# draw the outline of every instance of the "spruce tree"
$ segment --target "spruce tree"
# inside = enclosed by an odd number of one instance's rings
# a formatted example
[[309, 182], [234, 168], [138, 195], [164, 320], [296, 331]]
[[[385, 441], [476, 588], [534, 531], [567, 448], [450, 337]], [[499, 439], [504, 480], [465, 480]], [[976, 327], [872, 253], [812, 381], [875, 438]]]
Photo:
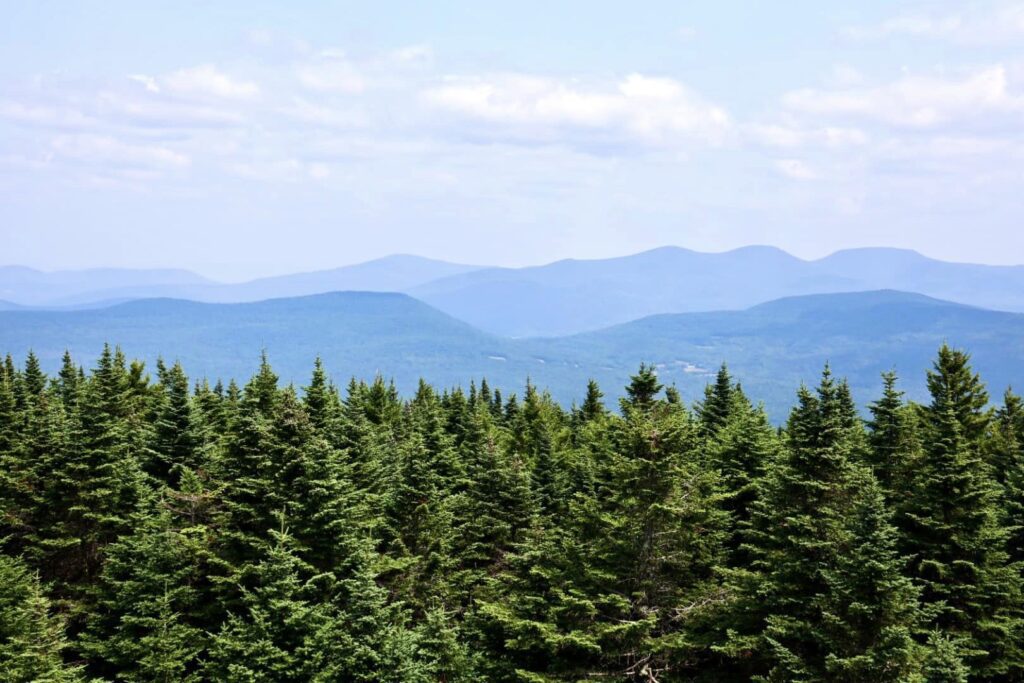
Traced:
[[93, 661], [96, 672], [131, 681], [197, 681], [209, 639], [208, 631], [216, 629], [222, 618], [215, 601], [214, 580], [221, 571], [213, 554], [215, 530], [212, 526], [212, 500], [200, 481], [189, 470], [182, 472], [184, 486], [180, 494], [168, 491], [152, 513], [140, 521], [137, 529], [108, 548], [106, 560], [82, 645]]
[[779, 455], [781, 444], [763, 409], [753, 407], [741, 392], [733, 391], [731, 396], [734, 406], [730, 409], [725, 422], [715, 430], [714, 436], [706, 445], [708, 465], [718, 472], [723, 495], [720, 505], [730, 516], [729, 533], [726, 543], [730, 553], [729, 564], [733, 566], [745, 565], [749, 559], [741, 546], [750, 524], [753, 508], [762, 492], [761, 484], [767, 470]]
[[543, 522], [532, 527], [508, 560], [509, 569], [500, 576], [495, 598], [483, 601], [481, 632], [508, 664], [494, 664], [490, 674], [497, 679], [514, 674], [525, 680], [571, 681], [593, 676], [646, 680], [679, 676], [697, 661], [701, 639], [697, 626], [701, 612], [722, 599], [712, 569], [720, 559], [725, 520], [713, 504], [716, 488], [713, 474], [701, 467], [695, 452], [696, 430], [687, 416], [654, 399], [657, 381], [645, 365], [633, 382], [633, 400], [622, 403], [626, 418], [616, 423], [612, 460], [605, 464], [607, 488], [596, 496], [576, 493], [558, 524]]
[[84, 680], [79, 667], [66, 665], [62, 653], [67, 647], [63, 619], [54, 611], [36, 576], [17, 558], [0, 553], [0, 671], [4, 680], [13, 683], [75, 683]]
[[25, 393], [27, 400], [32, 400], [40, 395], [46, 388], [48, 383], [46, 375], [42, 370], [37, 356], [30, 350], [27, 356], [24, 370], [22, 375]]
[[896, 388], [897, 378], [895, 371], [882, 374], [883, 382], [883, 396], [870, 405], [871, 419], [868, 423], [869, 433], [869, 448], [867, 452], [867, 461], [879, 482], [888, 503], [898, 514], [897, 524], [902, 524], [901, 516], [911, 492], [913, 471], [921, 456], [921, 446], [916, 421], [912, 408], [903, 402], [903, 392]]
[[196, 450], [196, 435], [194, 430], [188, 380], [180, 363], [176, 363], [169, 369], [160, 364], [154, 411], [152, 438], [147, 470], [158, 482], [173, 484], [177, 478], [177, 470], [182, 467], [197, 469], [200, 463]]
[[84, 388], [67, 424], [68, 438], [66, 448], [54, 443], [61, 451], [53, 455], [42, 492], [53, 514], [45, 529], [40, 529], [37, 544], [40, 566], [46, 578], [55, 581], [59, 596], [82, 599], [89, 584], [100, 572], [105, 547], [132, 529], [135, 514], [148, 494], [140, 466], [137, 433], [132, 427], [134, 420], [143, 418], [134, 413], [136, 406], [129, 395], [129, 380], [122, 356], [106, 346]]
[[333, 617], [330, 606], [316, 598], [321, 589], [316, 583], [314, 570], [298, 558], [289, 535], [284, 530], [273, 533], [275, 540], [266, 551], [266, 556], [252, 565], [239, 582], [241, 597], [239, 608], [231, 613], [219, 631], [213, 636], [203, 674], [207, 680], [226, 681], [270, 681], [280, 682], [313, 680], [322, 656], [314, 645], [316, 635]]
[[715, 383], [706, 386], [704, 401], [697, 406], [697, 415], [703, 432], [709, 436], [715, 436], [728, 422], [736, 402], [734, 396], [736, 389], [726, 366], [723, 362], [716, 375]]
[[76, 366], [69, 351], [65, 350], [62, 359], [62, 365], [55, 382], [58, 394], [64, 403], [66, 408], [69, 409], [76, 403], [81, 382], [80, 378], [82, 370], [79, 366]]
[[1009, 531], [1008, 546], [1011, 562], [1018, 563], [1024, 561], [1024, 401], [1009, 389], [1005, 392], [1003, 406], [997, 411], [995, 431], [990, 448], [993, 454], [995, 477], [1001, 485], [1002, 525]]
[[912, 586], [901, 576], [894, 535], [875, 483], [857, 463], [856, 450], [862, 437], [841, 383], [837, 385], [827, 366], [816, 394], [802, 387], [788, 423], [786, 449], [765, 477], [764, 490], [754, 508], [747, 550], [753, 558], [753, 576], [739, 573], [738, 589], [746, 594], [736, 607], [750, 612], [736, 622], [740, 628], [725, 651], [735, 656], [753, 652], [761, 658], [769, 681], [868, 680], [902, 681], [912, 677], [915, 659], [909, 635], [918, 619]]
[[597, 419], [603, 416], [606, 411], [603, 401], [604, 396], [595, 380], [588, 380], [586, 396], [580, 408], [580, 412], [585, 421], [589, 421]]
[[629, 405], [640, 410], [646, 410], [652, 407], [655, 397], [662, 390], [662, 385], [658, 380], [654, 365], [641, 364], [637, 374], [632, 376], [630, 384], [626, 388], [626, 398], [620, 400], [624, 413]]
[[966, 354], [943, 346], [927, 382], [933, 401], [922, 409], [926, 440], [925, 454], [915, 469], [914, 496], [908, 504], [905, 550], [911, 556], [910, 573], [921, 589], [921, 598], [928, 621], [945, 635], [963, 641], [964, 656], [972, 670], [982, 678], [1021, 674], [1021, 580], [1006, 551], [1008, 530], [1000, 526], [996, 486], [981, 453], [983, 436], [988, 424], [987, 395], [977, 376], [971, 371]]

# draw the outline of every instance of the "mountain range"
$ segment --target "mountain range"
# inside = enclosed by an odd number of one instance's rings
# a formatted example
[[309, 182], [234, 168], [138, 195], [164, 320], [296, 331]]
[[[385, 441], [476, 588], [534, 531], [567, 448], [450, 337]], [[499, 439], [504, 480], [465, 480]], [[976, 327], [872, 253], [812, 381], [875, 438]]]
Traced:
[[624, 257], [588, 260], [563, 260], [541, 266], [506, 268], [465, 265], [399, 254], [336, 269], [256, 279], [241, 283], [219, 283], [182, 270], [124, 270], [108, 269], [46, 273], [16, 266], [0, 268], [0, 299], [21, 306], [59, 308], [94, 307], [147, 298], [173, 298], [204, 302], [239, 303], [340, 291], [404, 292], [485, 332], [508, 337], [560, 336], [595, 330], [656, 314], [746, 309], [757, 304], [789, 296], [888, 289], [918, 293], [953, 302], [1006, 311], [1024, 312], [1024, 266], [998, 266], [952, 263], [931, 259], [913, 251], [884, 248], [843, 250], [818, 260], [804, 260], [772, 247], [753, 246], [720, 253], [704, 253], [676, 247], [666, 247]]
[[371, 291], [394, 292], [407, 290], [436, 279], [460, 274], [479, 268], [409, 255], [394, 255], [362, 263], [333, 269], [262, 278], [240, 283], [219, 283], [188, 271], [177, 270], [93, 269], [89, 270], [44, 272], [20, 266], [0, 267], [0, 298], [25, 306], [55, 308], [94, 307], [147, 298], [173, 298], [207, 302], [245, 302], [339, 291]]
[[264, 349], [282, 379], [301, 385], [307, 380], [315, 357], [322, 357], [335, 382], [344, 383], [352, 376], [371, 379], [374, 373], [393, 379], [401, 392], [412, 392], [421, 377], [444, 387], [484, 378], [505, 392], [520, 391], [527, 377], [565, 404], [581, 399], [588, 378], [597, 378], [610, 399], [615, 399], [641, 361], [655, 364], [663, 382], [677, 385], [687, 400], [695, 400], [723, 360], [753, 398], [764, 400], [773, 419], [782, 420], [801, 381], [813, 384], [827, 361], [838, 375], [846, 376], [861, 404], [878, 396], [881, 372], [896, 368], [911, 398], [924, 397], [924, 373], [943, 341], [971, 350], [976, 368], [1000, 392], [1007, 384], [1024, 385], [1024, 315], [988, 310], [892, 290], [790, 297], [736, 311], [661, 314], [595, 331], [554, 338], [513, 339], [482, 331], [406, 294], [346, 292], [247, 303], [217, 304], [152, 298], [100, 308], [71, 311], [16, 310], [0, 312], [0, 349], [21, 355], [33, 349], [48, 370], [55, 371], [66, 348], [82, 363], [91, 364], [106, 342], [120, 344], [128, 355], [153, 363], [157, 357], [181, 361], [192, 377], [245, 379], [255, 370]]
[[988, 266], [937, 261], [912, 251], [884, 248], [844, 250], [818, 260], [802, 260], [776, 248], [754, 246], [721, 253], [702, 253], [671, 246], [621, 258], [597, 260], [565, 260], [533, 268], [487, 268], [439, 279], [408, 290], [414, 296], [481, 329], [509, 336], [561, 335], [597, 329], [654, 314], [741, 309], [783, 297], [825, 293], [894, 289], [981, 307], [1018, 312], [1024, 311], [1024, 266]]

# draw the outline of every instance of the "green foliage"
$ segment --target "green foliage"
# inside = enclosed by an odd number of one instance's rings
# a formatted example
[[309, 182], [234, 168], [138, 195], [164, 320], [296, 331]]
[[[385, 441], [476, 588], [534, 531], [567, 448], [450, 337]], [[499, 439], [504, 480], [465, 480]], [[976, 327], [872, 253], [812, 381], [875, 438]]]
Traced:
[[1001, 524], [997, 484], [982, 455], [990, 418], [986, 405], [987, 395], [977, 376], [970, 369], [967, 355], [944, 346], [928, 379], [933, 402], [921, 408], [925, 446], [923, 456], [915, 468], [912, 497], [907, 506], [907, 529], [904, 539], [905, 552], [911, 557], [909, 572], [920, 587], [922, 605], [929, 622], [945, 633], [962, 640], [963, 656], [973, 669], [987, 675], [1020, 674], [1022, 665], [1021, 579], [1019, 570], [1010, 561], [1007, 551], [1009, 529]]
[[302, 393], [280, 383], [266, 356], [246, 386], [189, 382], [182, 366], [158, 364], [153, 382], [143, 367], [109, 346], [87, 374], [66, 353], [59, 376], [47, 379], [35, 357], [0, 364], [0, 676], [15, 681], [378, 681], [405, 683], [492, 681], [984, 681], [1018, 681], [1022, 674], [1021, 564], [1024, 546], [1024, 403], [1009, 390], [995, 411], [966, 354], [944, 347], [927, 379], [933, 398], [926, 406], [905, 402], [891, 373], [863, 424], [848, 386], [826, 370], [816, 390], [802, 389], [785, 428], [777, 429], [722, 367], [694, 410], [646, 364], [631, 378], [618, 412], [608, 411], [595, 381], [579, 408], [565, 409], [529, 381], [521, 394], [503, 397], [486, 382], [440, 392], [423, 382], [407, 401], [388, 380], [352, 381], [342, 397], [318, 360]]
[[863, 680], [906, 681], [914, 675], [915, 649], [911, 634], [918, 618], [915, 589], [901, 571], [901, 559], [896, 553], [897, 539], [876, 482], [856, 459], [861, 427], [844, 397], [843, 384], [836, 384], [827, 366], [816, 393], [802, 387], [787, 427], [787, 447], [765, 475], [762, 492], [754, 507], [746, 551], [753, 557], [747, 574], [739, 574], [736, 590], [747, 593], [737, 606], [756, 615], [756, 619], [733, 619], [741, 625], [729, 653], [751, 652], [762, 660], [760, 667], [770, 681]]
[[0, 554], [0, 669], [3, 673], [3, 680], [13, 683], [70, 683], [83, 680], [79, 667], [66, 665], [61, 654], [67, 648], [63, 619], [55, 613], [36, 576], [17, 558]]

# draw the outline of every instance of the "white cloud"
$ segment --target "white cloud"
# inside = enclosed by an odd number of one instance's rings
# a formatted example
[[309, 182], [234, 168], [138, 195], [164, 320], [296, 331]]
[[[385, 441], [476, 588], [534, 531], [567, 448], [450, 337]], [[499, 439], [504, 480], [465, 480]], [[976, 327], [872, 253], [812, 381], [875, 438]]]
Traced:
[[834, 126], [817, 127], [794, 124], [754, 123], [744, 127], [748, 137], [761, 144], [772, 147], [785, 148], [795, 148], [813, 145], [835, 148], [864, 145], [869, 139], [868, 134], [859, 128]]
[[804, 181], [818, 179], [818, 174], [804, 162], [798, 159], [783, 159], [775, 161], [775, 165], [778, 171], [790, 178]]
[[269, 29], [261, 28], [254, 28], [246, 31], [246, 37], [251, 44], [258, 46], [266, 46], [271, 44], [274, 38], [273, 34]]
[[860, 71], [851, 65], [844, 64], [840, 64], [833, 67], [829, 80], [830, 85], [838, 87], [847, 87], [859, 85], [865, 82], [865, 77]]
[[190, 157], [164, 146], [144, 145], [128, 143], [106, 136], [84, 134], [59, 136], [51, 140], [51, 147], [54, 153], [60, 157], [92, 166], [147, 169], [158, 168], [182, 168], [190, 165]]
[[124, 125], [135, 127], [156, 129], [219, 128], [238, 126], [244, 122], [244, 117], [237, 111], [208, 103], [183, 102], [162, 97], [147, 96], [139, 97], [129, 94], [117, 92], [103, 92], [97, 94], [92, 104], [97, 116], [109, 125]]
[[75, 129], [86, 128], [96, 125], [97, 120], [76, 109], [70, 107], [17, 101], [1, 101], [0, 106], [0, 118], [21, 124], [46, 128], [61, 129]]
[[156, 79], [150, 76], [140, 74], [128, 75], [128, 79], [139, 83], [149, 92], [154, 93], [160, 93], [160, 88]]
[[237, 80], [222, 72], [212, 65], [203, 65], [195, 67], [176, 71], [161, 79], [168, 90], [178, 93], [192, 95], [201, 95], [229, 99], [247, 99], [258, 95], [260, 91], [258, 86], [255, 82]]
[[317, 92], [334, 92], [348, 94], [354, 94], [362, 92], [365, 87], [364, 79], [353, 64], [347, 60], [342, 52], [337, 50], [324, 50], [317, 61], [299, 66], [297, 74], [299, 81], [304, 87]]
[[348, 108], [320, 104], [304, 98], [296, 97], [292, 102], [281, 110], [285, 115], [295, 120], [316, 126], [332, 128], [352, 128], [365, 126], [367, 122], [366, 118], [361, 112]]
[[331, 174], [330, 166], [321, 162], [309, 163], [293, 158], [285, 159], [265, 159], [227, 163], [224, 169], [235, 175], [248, 180], [271, 183], [297, 183], [311, 179], [318, 181], [327, 179]]
[[967, 157], [990, 157], [994, 155], [1021, 158], [1024, 145], [1015, 140], [995, 137], [959, 136], [937, 136], [924, 139], [911, 139], [891, 138], [884, 141], [878, 146], [878, 155], [885, 158], [912, 161], [919, 161], [926, 158], [935, 160], [948, 159], [961, 159]]
[[434, 55], [432, 47], [427, 44], [416, 44], [403, 47], [393, 51], [389, 55], [391, 60], [402, 65], [426, 66], [433, 63]]
[[968, 6], [958, 12], [942, 14], [905, 14], [890, 18], [876, 25], [849, 27], [844, 32], [849, 37], [860, 40], [881, 38], [891, 36], [909, 36], [945, 40], [962, 44], [981, 45], [1011, 42], [1024, 38], [1024, 2], [1004, 2], [995, 4]]
[[315, 180], [320, 180], [325, 179], [330, 176], [330, 168], [327, 164], [316, 162], [308, 165], [308, 173], [311, 178]]
[[809, 114], [845, 116], [867, 119], [900, 126], [930, 127], [958, 120], [976, 120], [982, 115], [1017, 113], [1024, 111], [1024, 96], [1011, 92], [1008, 81], [1006, 68], [1002, 65], [996, 65], [956, 77], [909, 76], [885, 85], [821, 90], [817, 89], [804, 89], [791, 92], [784, 96], [783, 103], [791, 110]]
[[424, 100], [432, 106], [470, 119], [517, 128], [522, 132], [558, 129], [573, 129], [614, 132], [653, 143], [666, 142], [682, 138], [701, 138], [711, 142], [720, 142], [730, 128], [730, 120], [726, 110], [704, 100], [673, 79], [632, 74], [612, 86], [588, 87], [576, 81], [517, 74], [507, 74], [485, 78], [449, 78], [446, 83], [426, 90], [423, 94]]

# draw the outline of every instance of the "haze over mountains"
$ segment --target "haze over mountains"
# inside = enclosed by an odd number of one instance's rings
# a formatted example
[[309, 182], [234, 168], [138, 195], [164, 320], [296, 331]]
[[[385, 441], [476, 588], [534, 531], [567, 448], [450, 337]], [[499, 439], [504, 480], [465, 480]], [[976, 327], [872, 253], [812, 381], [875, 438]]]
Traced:
[[101, 305], [146, 298], [174, 298], [208, 302], [241, 302], [340, 291], [402, 291], [442, 277], [463, 273], [479, 268], [407, 255], [394, 255], [367, 262], [334, 269], [262, 278], [240, 283], [219, 283], [188, 271], [173, 270], [95, 269], [90, 270], [45, 272], [19, 266], [0, 267], [0, 297], [24, 305], [40, 307], [73, 307]]
[[22, 355], [32, 347], [48, 370], [56, 370], [66, 347], [80, 363], [91, 364], [107, 340], [121, 345], [129, 356], [145, 359], [150, 367], [158, 356], [181, 361], [192, 377], [249, 378], [265, 348], [282, 379], [305, 385], [315, 358], [321, 356], [336, 383], [375, 372], [395, 380], [401, 392], [412, 392], [421, 377], [444, 387], [484, 378], [504, 391], [519, 391], [528, 377], [565, 404], [581, 399], [588, 378], [598, 379], [610, 399], [615, 399], [641, 361], [655, 363], [663, 382], [677, 384], [687, 400], [695, 399], [723, 359], [753, 397], [764, 400], [773, 419], [782, 420], [793, 399], [792, 389], [802, 381], [814, 382], [826, 361], [849, 380], [858, 400], [864, 403], [878, 396], [881, 372], [896, 366], [911, 397], [924, 396], [924, 374], [941, 342], [947, 341], [971, 350], [975, 367], [1001, 391], [1008, 382], [1024, 387], [1024, 315], [992, 311], [935, 300], [919, 295], [885, 291], [795, 297], [736, 311], [658, 315], [595, 332], [560, 338], [511, 339], [485, 333], [404, 294], [349, 292], [240, 304], [210, 304], [171, 300], [147, 300], [82, 311], [12, 311], [0, 313], [0, 349]]
[[827, 360], [848, 378], [862, 403], [877, 395], [880, 373], [896, 364], [912, 397], [923, 396], [924, 374], [937, 347], [945, 341], [972, 351], [977, 368], [1001, 390], [1006, 384], [1024, 384], [1024, 268], [940, 262], [900, 249], [849, 249], [815, 261], [802, 260], [772, 247], [751, 247], [713, 254], [668, 247], [619, 258], [563, 261], [527, 268], [479, 267], [402, 254], [335, 269], [225, 284], [182, 270], [91, 270], [45, 273], [22, 267], [0, 268], [0, 351], [24, 355], [31, 347], [52, 371], [66, 348], [89, 365], [107, 341], [119, 345], [132, 357], [179, 359], [195, 377], [247, 378], [265, 349], [283, 378], [304, 384], [315, 357], [320, 356], [338, 382], [375, 372], [395, 380], [401, 391], [412, 391], [420, 378], [445, 386], [482, 378], [505, 390], [519, 390], [528, 376], [564, 403], [579, 399], [588, 378], [596, 378], [613, 399], [640, 362], [654, 362], [666, 382], [676, 383], [691, 401], [723, 360], [756, 398], [764, 399], [774, 419], [781, 419], [792, 401], [791, 388], [802, 381], [812, 383]]
[[104, 305], [143, 298], [167, 297], [206, 302], [246, 302], [340, 291], [404, 292], [480, 329], [498, 335], [515, 337], [564, 335], [599, 329], [654, 314], [742, 309], [782, 297], [826, 293], [894, 289], [997, 310], [1024, 312], [1024, 267], [963, 264], [933, 260], [913, 251], [884, 248], [844, 250], [819, 260], [805, 261], [773, 247], [754, 246], [721, 253], [703, 253], [676, 247], [666, 247], [624, 257], [592, 260], [566, 260], [526, 268], [499, 268], [456, 264], [414, 256], [398, 255], [329, 270], [264, 278], [236, 284], [217, 283], [183, 270], [134, 271], [109, 269], [47, 273], [19, 267], [0, 268], [0, 299], [16, 304], [38, 307], [78, 307]]
[[561, 335], [600, 328], [653, 314], [741, 309], [783, 297], [822, 293], [895, 289], [998, 310], [1024, 311], [1024, 267], [1003, 267], [949, 263], [926, 258], [917, 252], [894, 249], [862, 249], [841, 251], [820, 260], [805, 261], [773, 247], [749, 247], [722, 253], [701, 253], [673, 246], [621, 258], [589, 261], [565, 260], [539, 267], [515, 269], [489, 268], [436, 280], [409, 291], [412, 295], [484, 330], [511, 336]]

